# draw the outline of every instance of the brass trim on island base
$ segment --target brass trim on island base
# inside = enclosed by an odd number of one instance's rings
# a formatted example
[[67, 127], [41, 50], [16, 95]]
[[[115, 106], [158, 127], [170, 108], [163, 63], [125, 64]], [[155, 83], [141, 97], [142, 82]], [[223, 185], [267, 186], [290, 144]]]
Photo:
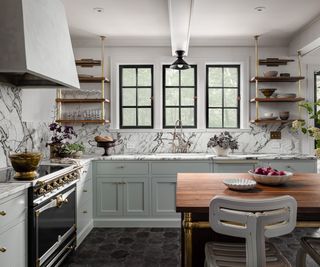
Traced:
[[[192, 213], [185, 212], [183, 217], [184, 217], [182, 224], [184, 233], [184, 266], [187, 267], [192, 267], [192, 230], [195, 229], [207, 229], [211, 228], [209, 222], [207, 221], [192, 221]], [[309, 227], [320, 228], [320, 221], [297, 221], [296, 226], [296, 227], [301, 228], [305, 228]]]

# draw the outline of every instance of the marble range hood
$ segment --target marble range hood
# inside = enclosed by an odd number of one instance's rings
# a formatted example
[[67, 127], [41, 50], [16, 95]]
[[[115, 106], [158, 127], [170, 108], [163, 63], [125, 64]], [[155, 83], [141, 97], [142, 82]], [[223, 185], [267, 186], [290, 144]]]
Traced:
[[0, 19], [0, 82], [8, 83], [20, 87], [45, 88], [60, 87], [78, 89], [79, 84], [67, 21], [64, 7], [60, 0], [1, 0]]

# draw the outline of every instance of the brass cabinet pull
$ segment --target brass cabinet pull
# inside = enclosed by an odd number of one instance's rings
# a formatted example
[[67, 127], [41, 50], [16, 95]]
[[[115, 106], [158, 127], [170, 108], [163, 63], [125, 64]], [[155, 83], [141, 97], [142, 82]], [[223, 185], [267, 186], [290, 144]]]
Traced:
[[88, 213], [85, 209], [83, 212], [84, 214]]
[[0, 215], [3, 216], [7, 215], [6, 214], [6, 212], [4, 211], [0, 211]]
[[124, 169], [124, 166], [122, 165], [117, 167], [119, 169]]
[[84, 193], [87, 192], [88, 192], [85, 188], [83, 191]]
[[4, 253], [5, 252], [8, 250], [4, 247], [1, 247], [0, 250], [0, 252]]

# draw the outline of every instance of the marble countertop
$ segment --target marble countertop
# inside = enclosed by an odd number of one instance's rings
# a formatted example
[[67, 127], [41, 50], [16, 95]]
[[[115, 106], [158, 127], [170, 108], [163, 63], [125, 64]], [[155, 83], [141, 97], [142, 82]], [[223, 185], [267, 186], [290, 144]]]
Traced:
[[19, 192], [26, 189], [30, 186], [30, 183], [0, 183], [0, 199], [4, 198]]

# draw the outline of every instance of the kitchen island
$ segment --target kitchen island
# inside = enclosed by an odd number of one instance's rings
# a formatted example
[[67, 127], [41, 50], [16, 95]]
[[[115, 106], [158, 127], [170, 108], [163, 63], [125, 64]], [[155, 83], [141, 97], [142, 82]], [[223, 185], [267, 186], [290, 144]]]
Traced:
[[251, 179], [250, 175], [246, 173], [185, 173], [179, 173], [177, 179], [176, 202], [176, 211], [181, 213], [181, 225], [183, 229], [181, 238], [182, 266], [203, 266], [204, 256], [204, 246], [206, 242], [213, 240], [230, 239], [212, 232], [208, 222], [209, 203], [214, 196], [221, 195], [243, 198], [266, 198], [275, 197], [283, 195], [289, 195], [295, 198], [298, 204], [298, 218], [297, 227], [320, 227], [320, 175], [311, 173], [296, 173], [286, 184], [278, 186], [269, 186], [258, 184], [255, 189], [242, 192], [230, 190], [223, 184], [223, 180], [227, 178], [242, 178]]

